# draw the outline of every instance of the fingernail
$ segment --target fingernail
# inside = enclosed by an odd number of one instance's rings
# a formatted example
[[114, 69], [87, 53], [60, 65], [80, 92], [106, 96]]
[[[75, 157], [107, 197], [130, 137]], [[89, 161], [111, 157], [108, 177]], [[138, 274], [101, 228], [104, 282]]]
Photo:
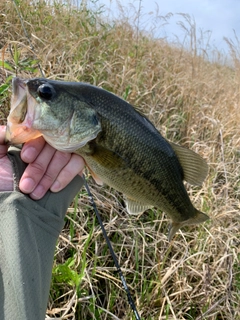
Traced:
[[31, 193], [33, 190], [35, 186], [35, 182], [34, 181], [32, 178], [25, 178], [20, 181], [20, 185], [19, 186], [22, 192], [25, 193]]
[[60, 191], [61, 187], [61, 185], [59, 181], [57, 179], [53, 184], [50, 189], [52, 192], [56, 192]]
[[45, 192], [45, 190], [43, 186], [42, 185], [38, 185], [31, 194], [31, 198], [32, 198], [36, 200], [40, 199], [44, 196]]
[[25, 149], [21, 152], [21, 158], [23, 161], [28, 163], [34, 160], [33, 157], [34, 154], [35, 156], [36, 150], [34, 147], [29, 147]]

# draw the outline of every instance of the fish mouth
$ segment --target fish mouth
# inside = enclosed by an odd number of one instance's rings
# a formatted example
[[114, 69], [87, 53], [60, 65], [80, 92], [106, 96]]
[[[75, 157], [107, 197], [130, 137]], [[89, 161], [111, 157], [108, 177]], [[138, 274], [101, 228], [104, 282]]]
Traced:
[[35, 113], [35, 107], [36, 101], [30, 94], [27, 86], [27, 82], [17, 77], [12, 79], [12, 84], [13, 90], [11, 102], [11, 107], [9, 115], [7, 119], [7, 126], [5, 138], [5, 142], [12, 145], [21, 144], [38, 137], [42, 135], [42, 133], [32, 128], [32, 124], [34, 119]]

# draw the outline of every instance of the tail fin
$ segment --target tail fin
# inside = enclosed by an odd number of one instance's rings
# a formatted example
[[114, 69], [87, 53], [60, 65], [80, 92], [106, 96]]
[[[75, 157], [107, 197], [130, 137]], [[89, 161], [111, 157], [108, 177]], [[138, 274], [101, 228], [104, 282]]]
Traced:
[[193, 218], [190, 218], [181, 222], [172, 222], [172, 223], [169, 230], [168, 238], [169, 242], [170, 242], [177, 231], [184, 226], [189, 225], [194, 225], [202, 223], [209, 219], [209, 216], [196, 209], [196, 213]]

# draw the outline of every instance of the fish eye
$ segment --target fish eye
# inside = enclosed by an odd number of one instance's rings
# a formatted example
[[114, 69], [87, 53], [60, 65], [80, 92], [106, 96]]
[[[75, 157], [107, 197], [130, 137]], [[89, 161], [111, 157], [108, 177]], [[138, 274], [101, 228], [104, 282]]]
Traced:
[[38, 87], [37, 92], [39, 96], [40, 97], [46, 100], [50, 100], [52, 98], [53, 94], [53, 90], [49, 85], [43, 84], [42, 85]]

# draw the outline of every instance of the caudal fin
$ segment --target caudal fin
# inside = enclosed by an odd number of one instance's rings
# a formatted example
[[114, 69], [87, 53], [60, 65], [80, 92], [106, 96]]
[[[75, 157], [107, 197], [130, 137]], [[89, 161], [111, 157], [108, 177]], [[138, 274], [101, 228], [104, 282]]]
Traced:
[[177, 231], [184, 226], [190, 225], [194, 225], [202, 223], [209, 219], [209, 216], [204, 213], [201, 212], [196, 209], [196, 213], [193, 218], [191, 218], [187, 220], [180, 222], [172, 222], [169, 232], [168, 237], [169, 242], [170, 242]]

